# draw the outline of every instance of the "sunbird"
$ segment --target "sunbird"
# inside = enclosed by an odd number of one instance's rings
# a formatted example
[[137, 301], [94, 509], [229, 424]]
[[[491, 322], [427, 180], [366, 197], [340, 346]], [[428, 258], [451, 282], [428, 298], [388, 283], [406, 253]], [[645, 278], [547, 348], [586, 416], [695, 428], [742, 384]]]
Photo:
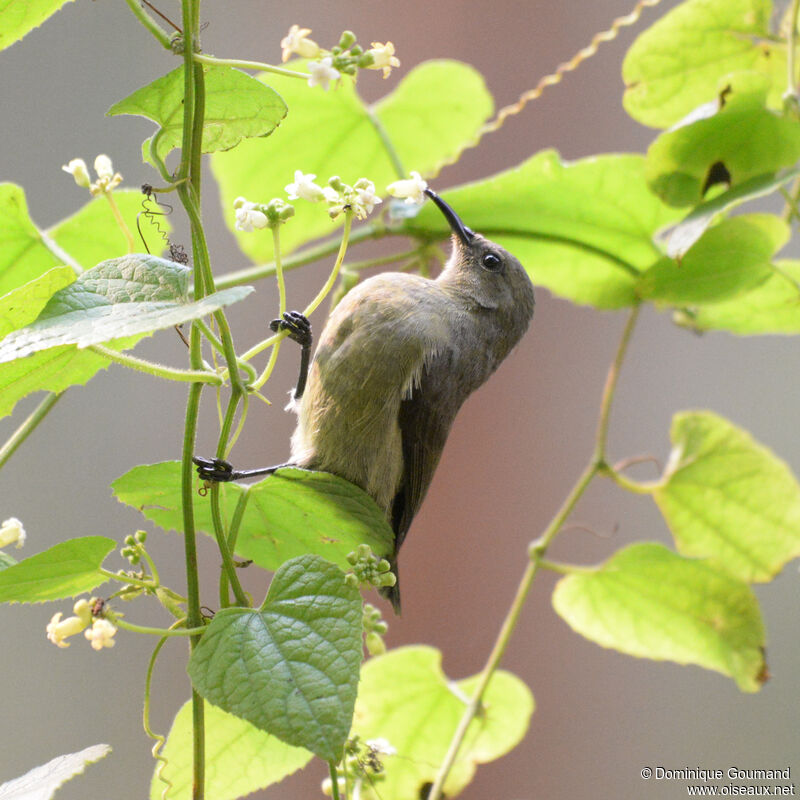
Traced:
[[[300, 375], [292, 403], [299, 420], [291, 441], [291, 456], [285, 464], [240, 472], [221, 459], [194, 458], [201, 478], [212, 481], [228, 481], [268, 474], [287, 466], [333, 473], [364, 489], [382, 509], [394, 532], [394, 548], [390, 558], [391, 569], [397, 576], [397, 554], [429, 487], [456, 414], [468, 396], [487, 380], [527, 331], [534, 313], [534, 288], [522, 264], [505, 249], [466, 227], [454, 210], [431, 189], [424, 190], [451, 225], [452, 253], [436, 280], [412, 274], [387, 272], [371, 277], [350, 290], [336, 306], [323, 329], [310, 369], [311, 329], [307, 319], [295, 310], [270, 323], [273, 330], [286, 330], [302, 347]], [[380, 590], [399, 615], [401, 607], [399, 582]]]

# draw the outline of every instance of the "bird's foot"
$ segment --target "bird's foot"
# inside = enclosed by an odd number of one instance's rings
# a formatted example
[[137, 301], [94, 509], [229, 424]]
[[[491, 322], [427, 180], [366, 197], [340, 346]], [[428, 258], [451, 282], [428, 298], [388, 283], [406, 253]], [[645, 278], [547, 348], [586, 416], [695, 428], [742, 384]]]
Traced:
[[234, 473], [232, 465], [228, 462], [222, 459], [217, 458], [209, 459], [195, 456], [191, 459], [197, 467], [197, 472], [200, 478], [205, 481], [220, 482], [228, 482], [234, 480]]
[[273, 332], [288, 331], [288, 337], [299, 344], [304, 347], [310, 347], [312, 343], [312, 332], [309, 320], [301, 313], [297, 311], [289, 311], [284, 313], [282, 319], [275, 319], [270, 322], [270, 328]]

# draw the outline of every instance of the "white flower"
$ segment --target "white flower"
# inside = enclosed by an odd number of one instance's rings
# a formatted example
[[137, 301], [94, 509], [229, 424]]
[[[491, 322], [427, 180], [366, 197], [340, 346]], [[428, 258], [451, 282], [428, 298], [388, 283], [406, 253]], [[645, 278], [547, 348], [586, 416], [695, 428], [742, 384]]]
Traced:
[[61, 621], [62, 612], [57, 612], [46, 627], [47, 639], [60, 648], [65, 648], [70, 646], [65, 639], [87, 628], [91, 622], [91, 610], [89, 602], [84, 598], [76, 602], [73, 608], [75, 615]]
[[388, 77], [393, 67], [400, 67], [400, 60], [394, 55], [395, 49], [392, 42], [387, 42], [385, 45], [378, 42], [372, 42], [372, 48], [366, 52], [373, 56], [373, 63], [367, 68], [372, 69], [382, 69], [384, 78]]
[[122, 182], [122, 177], [120, 173], [115, 173], [111, 159], [107, 155], [101, 154], [96, 157], [94, 163], [94, 167], [98, 180], [89, 186], [91, 194], [95, 196], [101, 194], [105, 194], [111, 191]]
[[285, 190], [288, 194], [290, 200], [299, 199], [303, 199], [312, 202], [316, 202], [326, 197], [324, 189], [315, 183], [316, 174], [305, 174], [300, 170], [296, 170], [294, 174], [294, 182], [285, 186]]
[[101, 154], [96, 157], [94, 164], [94, 168], [99, 179], [105, 179], [110, 180], [114, 174], [113, 165], [111, 160], [107, 155]]
[[293, 24], [290, 29], [286, 37], [281, 41], [282, 53], [282, 62], [286, 62], [293, 53], [297, 54], [304, 58], [315, 58], [319, 55], [320, 49], [316, 42], [307, 38], [307, 34], [311, 34], [311, 29], [304, 28], [300, 28], [297, 24]]
[[396, 748], [386, 739], [381, 737], [381, 738], [372, 739], [365, 742], [366, 745], [372, 752], [380, 755], [393, 756], [397, 754]]
[[0, 549], [15, 542], [18, 549], [24, 546], [26, 538], [26, 533], [20, 520], [14, 517], [12, 517], [3, 521], [0, 527]]
[[340, 72], [332, 66], [332, 57], [327, 56], [318, 61], [309, 63], [308, 67], [310, 74], [308, 81], [308, 86], [313, 87], [319, 85], [325, 90], [328, 90], [330, 81], [340, 78]]
[[266, 215], [261, 211], [256, 208], [255, 204], [246, 201], [236, 209], [236, 218], [235, 225], [236, 229], [245, 232], [251, 232], [256, 229], [262, 229], [266, 227], [268, 222]]
[[68, 164], [62, 166], [62, 170], [72, 175], [77, 185], [82, 188], [89, 188], [91, 181], [87, 166], [84, 160], [80, 158], [71, 159]]
[[407, 179], [399, 180], [387, 186], [387, 191], [393, 196], [399, 198], [405, 198], [405, 202], [410, 205], [415, 204], [419, 205], [423, 203], [425, 199], [424, 191], [427, 187], [427, 182], [422, 178], [418, 172], [411, 171], [411, 178]]
[[85, 631], [85, 636], [91, 643], [92, 648], [99, 652], [105, 647], [110, 648], [114, 646], [115, 642], [113, 638], [118, 629], [109, 621], [102, 618], [94, 619], [93, 626]]
[[[375, 205], [382, 203], [382, 200], [376, 195], [374, 183], [365, 178], [361, 178], [356, 182], [354, 186], [357, 196], [357, 200], [354, 204], [354, 212], [359, 219], [364, 219], [368, 214], [372, 212]], [[363, 210], [363, 217], [359, 212]]]
[[322, 187], [322, 189], [325, 200], [330, 204], [334, 204], [342, 202], [342, 198], [340, 193], [336, 190], [329, 186]]

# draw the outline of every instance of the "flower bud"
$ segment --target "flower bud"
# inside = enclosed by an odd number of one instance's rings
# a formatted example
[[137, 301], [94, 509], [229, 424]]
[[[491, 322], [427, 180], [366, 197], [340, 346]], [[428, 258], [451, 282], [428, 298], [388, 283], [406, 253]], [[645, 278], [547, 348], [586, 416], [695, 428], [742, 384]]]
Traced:
[[62, 170], [72, 175], [77, 185], [82, 188], [89, 188], [91, 181], [87, 166], [84, 159], [76, 158], [69, 161], [67, 165], [62, 166]]

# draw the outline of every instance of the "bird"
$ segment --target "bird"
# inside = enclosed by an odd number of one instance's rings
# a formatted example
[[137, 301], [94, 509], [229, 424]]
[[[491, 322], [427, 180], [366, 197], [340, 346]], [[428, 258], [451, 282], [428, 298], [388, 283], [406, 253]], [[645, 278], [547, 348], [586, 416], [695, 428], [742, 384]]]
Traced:
[[221, 459], [194, 458], [203, 480], [234, 480], [268, 474], [285, 465], [333, 473], [367, 491], [385, 515], [394, 533], [394, 547], [388, 561], [398, 581], [380, 589], [398, 615], [401, 609], [397, 554], [425, 497], [457, 413], [465, 400], [489, 378], [530, 327], [535, 303], [533, 285], [523, 265], [507, 250], [467, 227], [453, 209], [429, 187], [424, 191], [437, 206], [451, 227], [451, 255], [435, 280], [411, 273], [383, 272], [351, 288], [333, 309], [321, 333], [310, 368], [311, 330], [308, 320], [296, 311], [270, 323], [273, 330], [284, 330], [302, 346], [301, 371], [292, 403], [299, 419], [291, 441], [291, 458], [283, 465], [239, 472]]

